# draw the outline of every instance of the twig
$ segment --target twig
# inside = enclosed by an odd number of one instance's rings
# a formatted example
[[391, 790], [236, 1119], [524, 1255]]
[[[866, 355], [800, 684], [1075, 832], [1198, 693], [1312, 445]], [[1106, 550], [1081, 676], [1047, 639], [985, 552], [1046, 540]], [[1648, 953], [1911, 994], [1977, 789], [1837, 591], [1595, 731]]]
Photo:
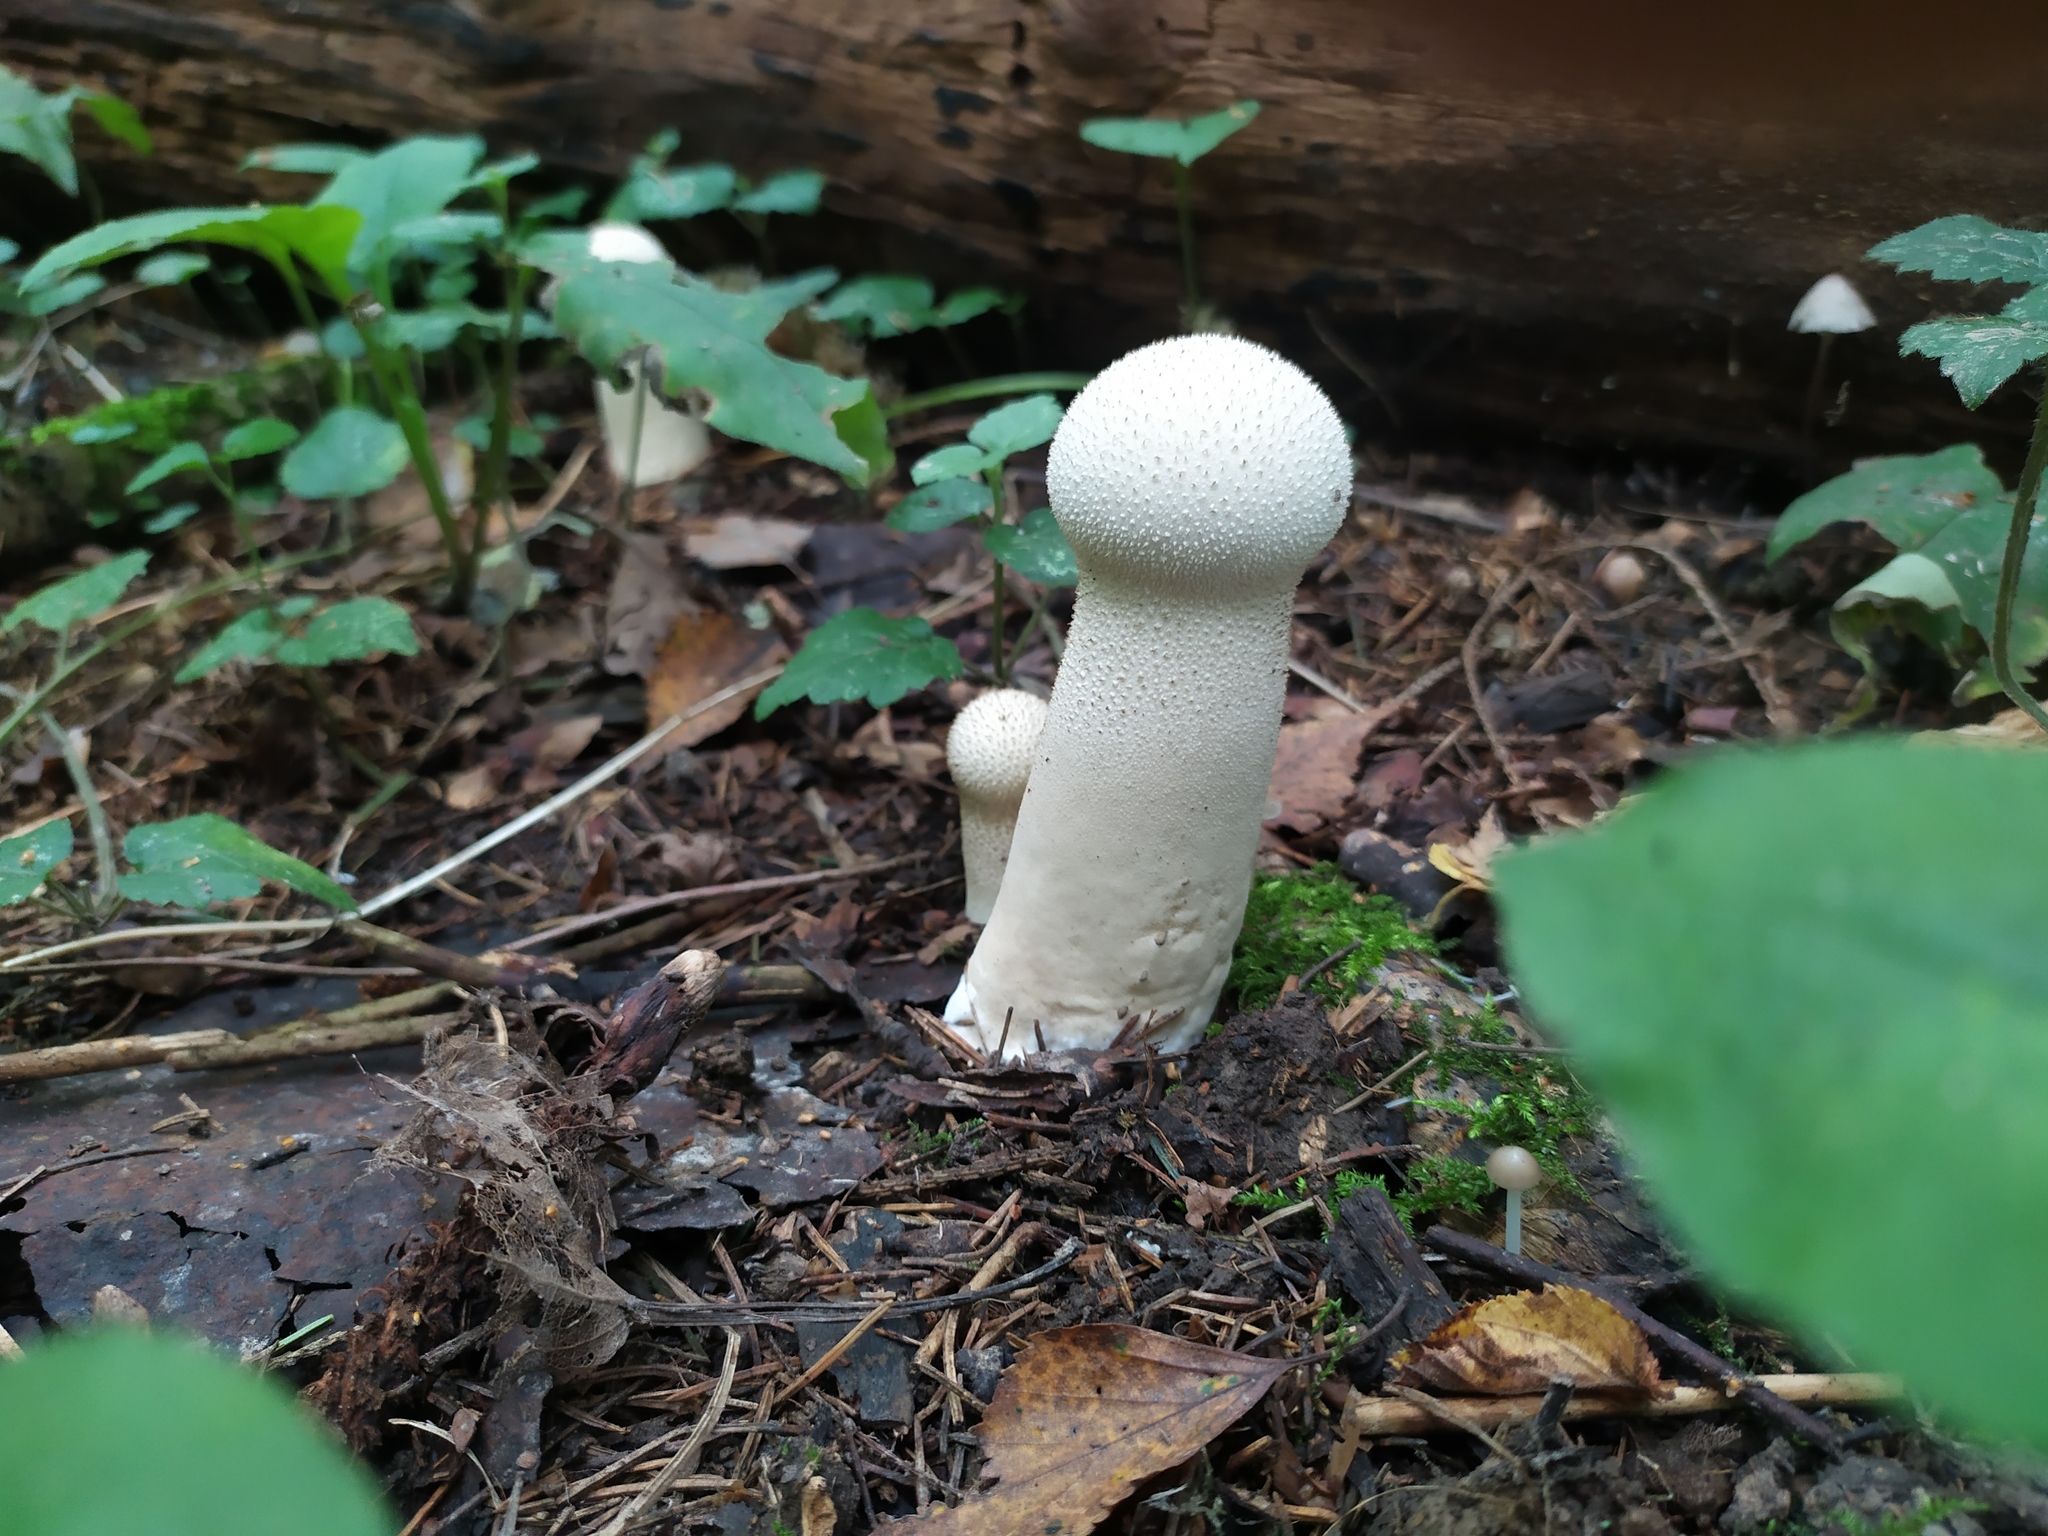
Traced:
[[1332, 1115], [1345, 1113], [1355, 1109], [1427, 1058], [1431, 1050], [1427, 1048], [1403, 1063], [1393, 1071], [1333, 1111]]
[[[1742, 1400], [1719, 1387], [1671, 1386], [1660, 1397], [1600, 1388], [1578, 1392], [1565, 1407], [1560, 1421], [1567, 1423], [1606, 1416], [1649, 1417], [1687, 1416], [1728, 1409]], [[1872, 1404], [1898, 1400], [1904, 1396], [1903, 1382], [1889, 1376], [1852, 1373], [1771, 1375], [1754, 1378], [1755, 1385], [1789, 1404]], [[1342, 1422], [1347, 1433], [1354, 1425], [1363, 1437], [1423, 1433], [1444, 1416], [1433, 1398], [1428, 1409], [1415, 1402], [1358, 1394], [1349, 1399]], [[1536, 1418], [1545, 1400], [1537, 1395], [1476, 1400], [1466, 1399], [1459, 1402], [1460, 1429], [1493, 1428]]]
[[1527, 1462], [1504, 1445], [1484, 1427], [1465, 1414], [1415, 1389], [1403, 1386], [1396, 1388], [1401, 1397], [1413, 1405], [1480, 1440], [1497, 1456], [1514, 1468], [1519, 1475], [1526, 1479], [1529, 1469]]
[[826, 1370], [835, 1365], [855, 1344], [878, 1324], [896, 1303], [897, 1298], [890, 1296], [878, 1303], [835, 1344], [822, 1355], [787, 1388], [778, 1392], [778, 1397], [785, 1402], [813, 1382]]
[[94, 892], [103, 912], [111, 910], [118, 896], [117, 869], [106, 812], [85, 760], [72, 737], [46, 709], [40, 712], [40, 718], [57, 746], [76, 789], [85, 814], [96, 862]]
[[1365, 714], [1374, 712], [1374, 707], [1363, 703], [1346, 692], [1339, 684], [1301, 663], [1290, 659], [1289, 669], [1293, 674], [1325, 694], [1341, 703], [1355, 713]]
[[1511, 788], [1520, 783], [1520, 776], [1483, 701], [1478, 669], [1479, 654], [1485, 633], [1499, 613], [1529, 581], [1536, 567], [1529, 565], [1522, 568], [1495, 589], [1480, 617], [1469, 630], [1461, 648], [1460, 657], [1472, 704], [1490, 745], [1496, 765], [1507, 777]]
[[1694, 567], [1668, 547], [1651, 541], [1618, 541], [1608, 547], [1623, 547], [1654, 554], [1663, 559], [1693, 592], [1741, 662], [1764, 703], [1769, 721], [1780, 738], [1799, 735], [1802, 728], [1793, 706], [1780, 689], [1772, 669], [1760, 662], [1753, 649], [1745, 645], [1730, 618]]
[[690, 1437], [648, 1485], [624, 1504], [603, 1529], [599, 1536], [621, 1536], [641, 1513], [666, 1492], [677, 1479], [694, 1471], [703, 1446], [717, 1427], [730, 1397], [740, 1351], [740, 1336], [736, 1330], [728, 1327], [726, 1352], [718, 1385], [699, 1417]]
[[1527, 1284], [1554, 1284], [1585, 1290], [1602, 1297], [1651, 1338], [1707, 1376], [1720, 1381], [1728, 1397], [1744, 1399], [1784, 1427], [1808, 1439], [1832, 1455], [1842, 1454], [1841, 1438], [1831, 1427], [1797, 1408], [1730, 1363], [1646, 1313], [1625, 1296], [1598, 1280], [1572, 1275], [1439, 1225], [1429, 1229], [1425, 1239], [1435, 1249]]

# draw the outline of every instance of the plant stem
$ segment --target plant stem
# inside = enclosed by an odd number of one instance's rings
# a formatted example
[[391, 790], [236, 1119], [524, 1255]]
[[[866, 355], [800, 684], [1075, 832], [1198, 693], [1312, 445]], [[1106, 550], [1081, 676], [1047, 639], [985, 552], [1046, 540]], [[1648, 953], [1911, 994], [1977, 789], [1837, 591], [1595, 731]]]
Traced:
[[119, 896], [116, 867], [110, 832], [103, 804], [92, 782], [87, 764], [70, 736], [47, 710], [39, 710], [38, 715], [57, 746], [78, 793], [94, 848], [96, 864], [95, 893], [102, 908], [110, 911]]
[[2025, 463], [2016, 493], [1999, 575], [1990, 647], [1994, 673], [2005, 693], [2037, 723], [2048, 731], [2048, 712], [2021, 683], [2012, 664], [2010, 639], [2021, 575], [2028, 550], [2035, 505], [2048, 457], [2048, 387], [2044, 387]]
[[[1004, 652], [1006, 586], [1003, 561], [992, 553], [991, 669], [998, 686], [1007, 686], [1008, 676]], [[1007, 524], [1003, 464], [999, 462], [984, 473], [991, 491], [992, 499], [989, 517], [993, 527]]]
[[904, 397], [881, 408], [884, 419], [891, 419], [940, 406], [995, 396], [1051, 392], [1077, 392], [1088, 384], [1094, 375], [1080, 372], [1031, 372], [975, 379]]
[[1175, 183], [1178, 225], [1183, 262], [1188, 316], [1192, 317], [1200, 305], [1191, 199], [1190, 172], [1188, 165], [1175, 161]]
[[257, 547], [253, 520], [249, 515], [231, 479], [231, 470], [225, 473], [210, 460], [205, 471], [227, 503], [243, 541], [249, 564], [249, 578], [255, 585], [260, 605], [265, 611], [273, 608], [264, 568]]
[[329, 693], [317, 667], [294, 667], [305, 685], [331, 743], [344, 761], [381, 790], [394, 778], [404, 783], [410, 775], [387, 773], [344, 739], [341, 733], [339, 720], [334, 711]]
[[494, 504], [502, 508], [508, 539], [515, 535], [509, 488], [509, 465], [512, 424], [513, 393], [516, 381], [523, 315], [530, 270], [514, 258], [506, 298], [507, 325], [502, 344], [491, 431], [483, 474], [479, 477], [474, 551], [480, 559], [486, 541], [489, 512]]
[[462, 540], [434, 452], [427, 419], [405, 360], [395, 356], [374, 337], [374, 325], [358, 324], [356, 328], [363, 341], [372, 372], [402, 433], [439, 529], [450, 562], [451, 580], [449, 606], [456, 611], [467, 611], [474, 584], [475, 562]]
[[630, 528], [633, 502], [637, 489], [644, 424], [650, 388], [647, 379], [647, 364], [652, 354], [650, 349], [642, 347], [630, 366], [630, 376], [634, 385], [632, 426], [626, 465], [618, 472], [619, 486], [615, 515], [622, 531]]

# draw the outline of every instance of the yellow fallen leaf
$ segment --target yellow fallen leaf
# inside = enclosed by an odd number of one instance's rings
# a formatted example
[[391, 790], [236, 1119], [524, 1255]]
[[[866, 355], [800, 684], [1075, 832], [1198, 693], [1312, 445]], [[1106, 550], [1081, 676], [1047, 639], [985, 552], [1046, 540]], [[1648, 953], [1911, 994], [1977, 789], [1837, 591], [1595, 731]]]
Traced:
[[1619, 1389], [1660, 1397], [1668, 1390], [1642, 1332], [1607, 1301], [1585, 1290], [1550, 1284], [1541, 1293], [1523, 1292], [1492, 1298], [1464, 1309], [1426, 1338], [1404, 1349], [1393, 1358], [1397, 1384], [1442, 1392], [1494, 1396], [1544, 1392], [1555, 1377], [1569, 1377], [1580, 1390]]

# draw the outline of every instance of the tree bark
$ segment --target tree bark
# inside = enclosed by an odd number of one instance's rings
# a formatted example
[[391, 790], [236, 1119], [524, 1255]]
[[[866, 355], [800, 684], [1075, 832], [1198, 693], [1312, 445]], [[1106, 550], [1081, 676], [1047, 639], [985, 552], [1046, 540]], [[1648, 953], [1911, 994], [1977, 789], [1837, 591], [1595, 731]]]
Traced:
[[[68, 0], [0, 0], [0, 57], [47, 82], [88, 79], [134, 100], [159, 140], [156, 162], [139, 162], [82, 129], [89, 168], [124, 199], [304, 197], [305, 179], [238, 175], [242, 153], [267, 143], [475, 129], [499, 152], [530, 147], [562, 172], [611, 176], [657, 127], [681, 129], [684, 160], [727, 159], [751, 175], [804, 163], [827, 173], [830, 219], [776, 234], [794, 256], [854, 257], [1031, 290], [1041, 352], [1090, 363], [1173, 326], [1181, 279], [1169, 167], [1084, 146], [1076, 130], [1096, 114], [1199, 113], [1248, 96], [1265, 104], [1258, 121], [1194, 168], [1202, 280], [1246, 332], [1275, 340], [1340, 388], [1340, 403], [1373, 436], [1417, 440], [1458, 422], [1564, 441], [1733, 448], [1800, 466], [1912, 440], [2019, 432], [2015, 411], [1964, 414], [1930, 364], [1893, 357], [1894, 333], [1960, 294], [1860, 264], [1871, 242], [1932, 216], [1968, 210], [2007, 222], [2035, 213], [2048, 162], [2035, 93], [2048, 37], [2025, 0], [1979, 0], [1932, 17], [1897, 0], [1882, 4], [1568, 0], [1542, 7], [1488, 0], [921, 0], [907, 6], [828, 0]], [[1813, 445], [1799, 427], [1814, 338], [1786, 336], [1784, 322], [1802, 289], [1829, 270], [1848, 272], [1875, 304], [1881, 329], [1836, 347], [1840, 416]], [[1310, 313], [1372, 378], [1361, 381], [1309, 327]]]

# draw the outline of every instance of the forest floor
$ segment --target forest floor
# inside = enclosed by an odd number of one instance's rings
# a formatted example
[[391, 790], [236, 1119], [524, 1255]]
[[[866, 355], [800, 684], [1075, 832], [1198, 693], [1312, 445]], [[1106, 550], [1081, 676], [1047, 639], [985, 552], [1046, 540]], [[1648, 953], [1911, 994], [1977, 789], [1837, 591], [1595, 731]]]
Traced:
[[[416, 481], [368, 499], [353, 553], [293, 569], [289, 594], [385, 594], [412, 611], [420, 652], [330, 669], [318, 695], [287, 667], [233, 668], [174, 686], [192, 631], [229, 615], [230, 594], [199, 600], [95, 659], [50, 704], [85, 756], [115, 844], [133, 823], [213, 811], [372, 896], [464, 851], [679, 712], [787, 656], [814, 624], [854, 603], [927, 616], [971, 669], [888, 707], [796, 705], [756, 722], [743, 695], [691, 719], [651, 754], [377, 914], [412, 950], [345, 929], [267, 934], [245, 926], [306, 911], [275, 888], [224, 907], [233, 931], [52, 955], [0, 979], [0, 1039], [18, 1052], [224, 1030], [52, 1077], [0, 1082], [0, 1322], [17, 1335], [76, 1325], [127, 1300], [267, 1363], [334, 1419], [415, 1531], [854, 1533], [941, 1504], [968, 1529], [1476, 1531], [2048, 1530], [2045, 1485], [1952, 1444], [1716, 1296], [1664, 1241], [1579, 1089], [1500, 969], [1484, 872], [1502, 841], [1586, 825], [1670, 762], [1733, 742], [1814, 733], [1843, 712], [1859, 669], [1827, 636], [1827, 606], [1883, 558], [1867, 535], [1824, 536], [1767, 565], [1769, 523], [1724, 486], [1362, 450], [1353, 512], [1302, 582], [1262, 871], [1309, 873], [1313, 923], [1247, 938], [1280, 989], [1236, 999], [1220, 1029], [1182, 1058], [1125, 1046], [992, 1068], [935, 1023], [970, 947], [944, 738], [989, 659], [990, 563], [964, 533], [897, 534], [831, 475], [737, 443], [691, 480], [619, 497], [573, 374], [529, 376], [523, 404], [557, 415], [520, 518], [549, 589], [499, 630], [434, 609], [437, 550]], [[1557, 1354], [1446, 1363], [1436, 1329], [1466, 1305], [1539, 1288], [1548, 1273], [1621, 1306], [1620, 1344], [1580, 1316], [1534, 1329], [1579, 1364], [1577, 1393], [1553, 1389]], [[637, 1093], [599, 1094], [583, 1068], [611, 1025], [667, 996], [658, 968], [690, 948], [726, 961], [725, 990]], [[1565, 1170], [1532, 1195], [1515, 1265], [1474, 1123], [1509, 1098]], [[1436, 947], [1396, 950], [1344, 986], [1309, 973], [1352, 888], [1389, 895]], [[83, 810], [58, 739], [24, 730], [6, 745], [7, 837]], [[227, 514], [204, 512], [167, 535], [124, 612], [235, 571]], [[1905, 659], [1875, 718], [1918, 730], [1977, 723]], [[336, 513], [285, 497], [264, 522], [270, 558], [322, 547]], [[1053, 594], [1012, 679], [1048, 691], [1070, 594]], [[3, 952], [15, 960], [80, 933], [47, 908], [8, 908]], [[1788, 1378], [1779, 1414], [1704, 1393], [1726, 1368]], [[50, 637], [25, 625], [4, 641], [11, 683], [49, 674]], [[942, 409], [896, 425], [900, 450], [949, 440], [974, 417]], [[1043, 451], [1011, 462], [1018, 507], [1043, 504]], [[370, 815], [357, 757], [408, 780]], [[13, 568], [0, 611], [60, 573]], [[1013, 634], [1043, 594], [1013, 580], [1005, 616]], [[1048, 1461], [1051, 1435], [1088, 1447]]]

